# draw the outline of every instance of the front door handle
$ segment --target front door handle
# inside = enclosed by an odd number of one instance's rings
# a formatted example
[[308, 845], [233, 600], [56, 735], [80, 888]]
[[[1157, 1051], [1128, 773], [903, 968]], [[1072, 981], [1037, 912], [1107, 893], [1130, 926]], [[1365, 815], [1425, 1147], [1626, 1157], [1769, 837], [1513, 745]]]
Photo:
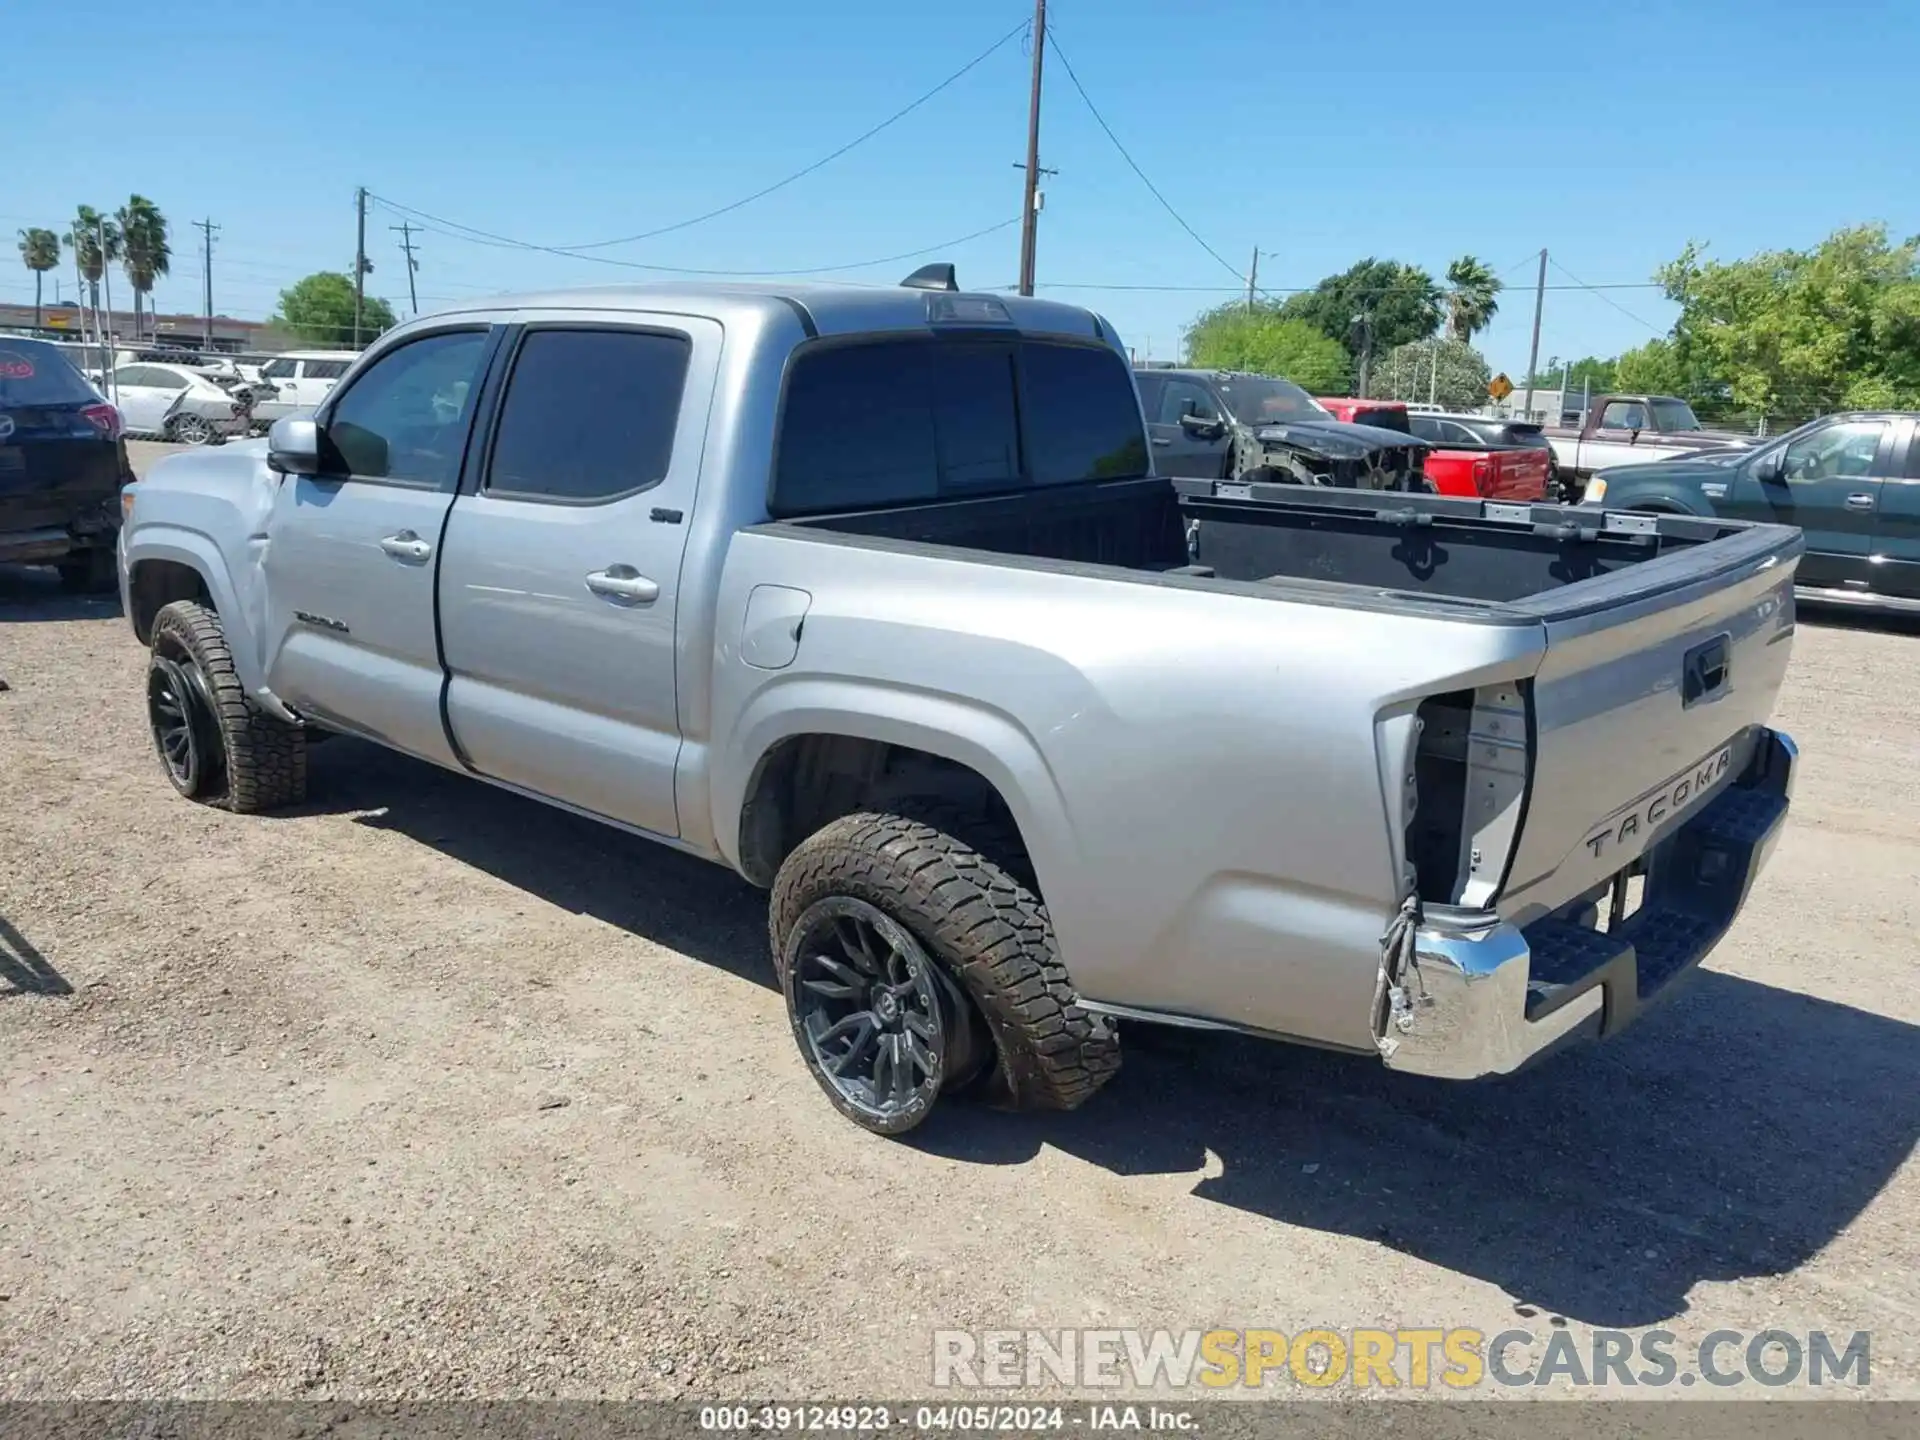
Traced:
[[1857, 511], [1869, 511], [1875, 509], [1875, 497], [1870, 493], [1852, 493], [1847, 496], [1845, 502], [1846, 508]]
[[1154, 436], [1151, 443], [1155, 446], [1166, 447], [1171, 445], [1171, 440], [1166, 437]]
[[396, 534], [384, 538], [378, 543], [384, 552], [395, 559], [411, 563], [422, 563], [432, 555], [432, 546], [408, 528]]
[[635, 605], [650, 603], [658, 598], [659, 586], [657, 582], [641, 575], [631, 565], [618, 564], [587, 574], [586, 585], [591, 592], [618, 603]]

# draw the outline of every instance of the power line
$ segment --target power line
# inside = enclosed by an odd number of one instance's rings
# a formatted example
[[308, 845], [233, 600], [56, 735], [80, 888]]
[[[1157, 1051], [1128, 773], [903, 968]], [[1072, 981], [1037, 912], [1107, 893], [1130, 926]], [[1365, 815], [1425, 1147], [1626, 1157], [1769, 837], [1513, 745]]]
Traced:
[[1573, 280], [1577, 288], [1592, 291], [1606, 303], [1623, 315], [1641, 325], [1658, 336], [1665, 336], [1669, 331], [1654, 325], [1620, 305], [1603, 292], [1601, 287], [1589, 286], [1555, 260], [1550, 262], [1553, 267]]
[[1246, 284], [1246, 277], [1209, 245], [1175, 209], [1135, 161], [1101, 114], [1078, 77], [1070, 60], [1060, 46], [1056, 34], [1050, 31], [1046, 37], [1088, 110], [1123, 159], [1165, 210], [1193, 240], [1237, 280], [1237, 288]]
[[[784, 269], [718, 269], [674, 266], [566, 251], [517, 241], [515, 247], [575, 260], [633, 270], [713, 278], [786, 278], [830, 273], [911, 259], [958, 246], [1019, 223], [1017, 215], [955, 238], [894, 255], [821, 266]], [[455, 239], [468, 238], [441, 226], [449, 224], [438, 217], [373, 196], [374, 201], [394, 214], [413, 217], [418, 223], [416, 228]]]
[[[540, 245], [442, 219], [434, 222], [453, 230], [466, 231], [471, 238], [495, 244], [559, 254], [574, 254], [583, 259], [603, 258], [580, 253], [629, 244], [673, 233], [733, 212], [778, 191], [815, 172], [894, 125], [953, 85], [1030, 27], [1025, 18], [972, 59], [923, 94], [834, 151], [772, 183], [730, 203], [671, 224], [630, 235], [603, 240], [566, 245]], [[373, 198], [389, 208], [405, 211], [409, 208], [378, 196]], [[424, 212], [408, 212], [420, 217]]]

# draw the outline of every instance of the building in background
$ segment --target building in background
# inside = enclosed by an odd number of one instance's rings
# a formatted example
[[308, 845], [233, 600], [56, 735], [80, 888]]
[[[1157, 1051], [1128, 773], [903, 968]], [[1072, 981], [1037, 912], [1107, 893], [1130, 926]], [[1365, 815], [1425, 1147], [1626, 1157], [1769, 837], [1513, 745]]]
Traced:
[[[0, 331], [10, 330], [51, 339], [81, 339], [87, 328], [84, 311], [73, 301], [50, 302], [42, 306], [40, 330], [34, 331], [34, 306], [0, 301]], [[213, 351], [232, 353], [284, 348], [288, 338], [264, 322], [215, 315], [212, 322]], [[198, 314], [158, 314], [150, 318], [151, 330], [137, 343], [143, 348], [202, 348], [206, 325]], [[131, 311], [113, 313], [110, 320], [116, 340], [131, 345]], [[143, 319], [143, 330], [150, 323]]]

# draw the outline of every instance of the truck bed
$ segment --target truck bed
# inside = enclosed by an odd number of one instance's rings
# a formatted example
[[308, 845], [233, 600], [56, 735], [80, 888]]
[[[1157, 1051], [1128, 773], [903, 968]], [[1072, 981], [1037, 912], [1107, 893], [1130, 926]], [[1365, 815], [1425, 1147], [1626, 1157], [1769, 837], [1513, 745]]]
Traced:
[[1196, 582], [1241, 582], [1292, 596], [1366, 606], [1428, 602], [1538, 619], [1641, 598], [1718, 573], [1797, 558], [1802, 542], [1791, 528], [1679, 516], [1611, 514], [1571, 506], [1209, 480], [1148, 478], [776, 521], [781, 526], [1044, 561], [1107, 567]]
[[[1406, 858], [1424, 903], [1496, 912], [1518, 926], [1554, 914], [1623, 878], [1679, 820], [1751, 768], [1789, 656], [1794, 623], [1791, 583], [1804, 542], [1794, 528], [1473, 499], [1225, 481], [1148, 479], [776, 522], [762, 530], [1042, 572], [1054, 578], [1025, 586], [1031, 606], [1071, 602], [1076, 583], [1121, 579], [1417, 620], [1399, 632], [1364, 626], [1416, 678], [1436, 619], [1499, 629], [1527, 658], [1517, 680], [1443, 674], [1376, 696], [1373, 723], [1404, 711], [1418, 737], [1418, 817], [1406, 817]], [[1327, 680], [1304, 663], [1302, 703], [1318, 703]], [[1275, 625], [1311, 633], [1316, 623], [1278, 609]], [[960, 604], [967, 580], [948, 579]], [[1732, 914], [1714, 901], [1715, 924]]]

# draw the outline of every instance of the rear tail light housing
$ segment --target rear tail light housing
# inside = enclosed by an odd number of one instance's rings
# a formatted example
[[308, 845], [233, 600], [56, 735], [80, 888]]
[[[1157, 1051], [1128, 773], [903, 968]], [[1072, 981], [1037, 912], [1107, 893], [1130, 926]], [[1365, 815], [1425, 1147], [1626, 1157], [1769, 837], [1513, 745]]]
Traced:
[[1516, 846], [1531, 779], [1533, 736], [1531, 685], [1522, 679], [1428, 697], [1416, 710], [1409, 770], [1403, 780], [1407, 790], [1405, 846], [1415, 888], [1424, 903], [1489, 908], [1497, 897]]
[[123, 432], [122, 416], [115, 406], [105, 403], [84, 406], [81, 415], [107, 440], [118, 440]]

